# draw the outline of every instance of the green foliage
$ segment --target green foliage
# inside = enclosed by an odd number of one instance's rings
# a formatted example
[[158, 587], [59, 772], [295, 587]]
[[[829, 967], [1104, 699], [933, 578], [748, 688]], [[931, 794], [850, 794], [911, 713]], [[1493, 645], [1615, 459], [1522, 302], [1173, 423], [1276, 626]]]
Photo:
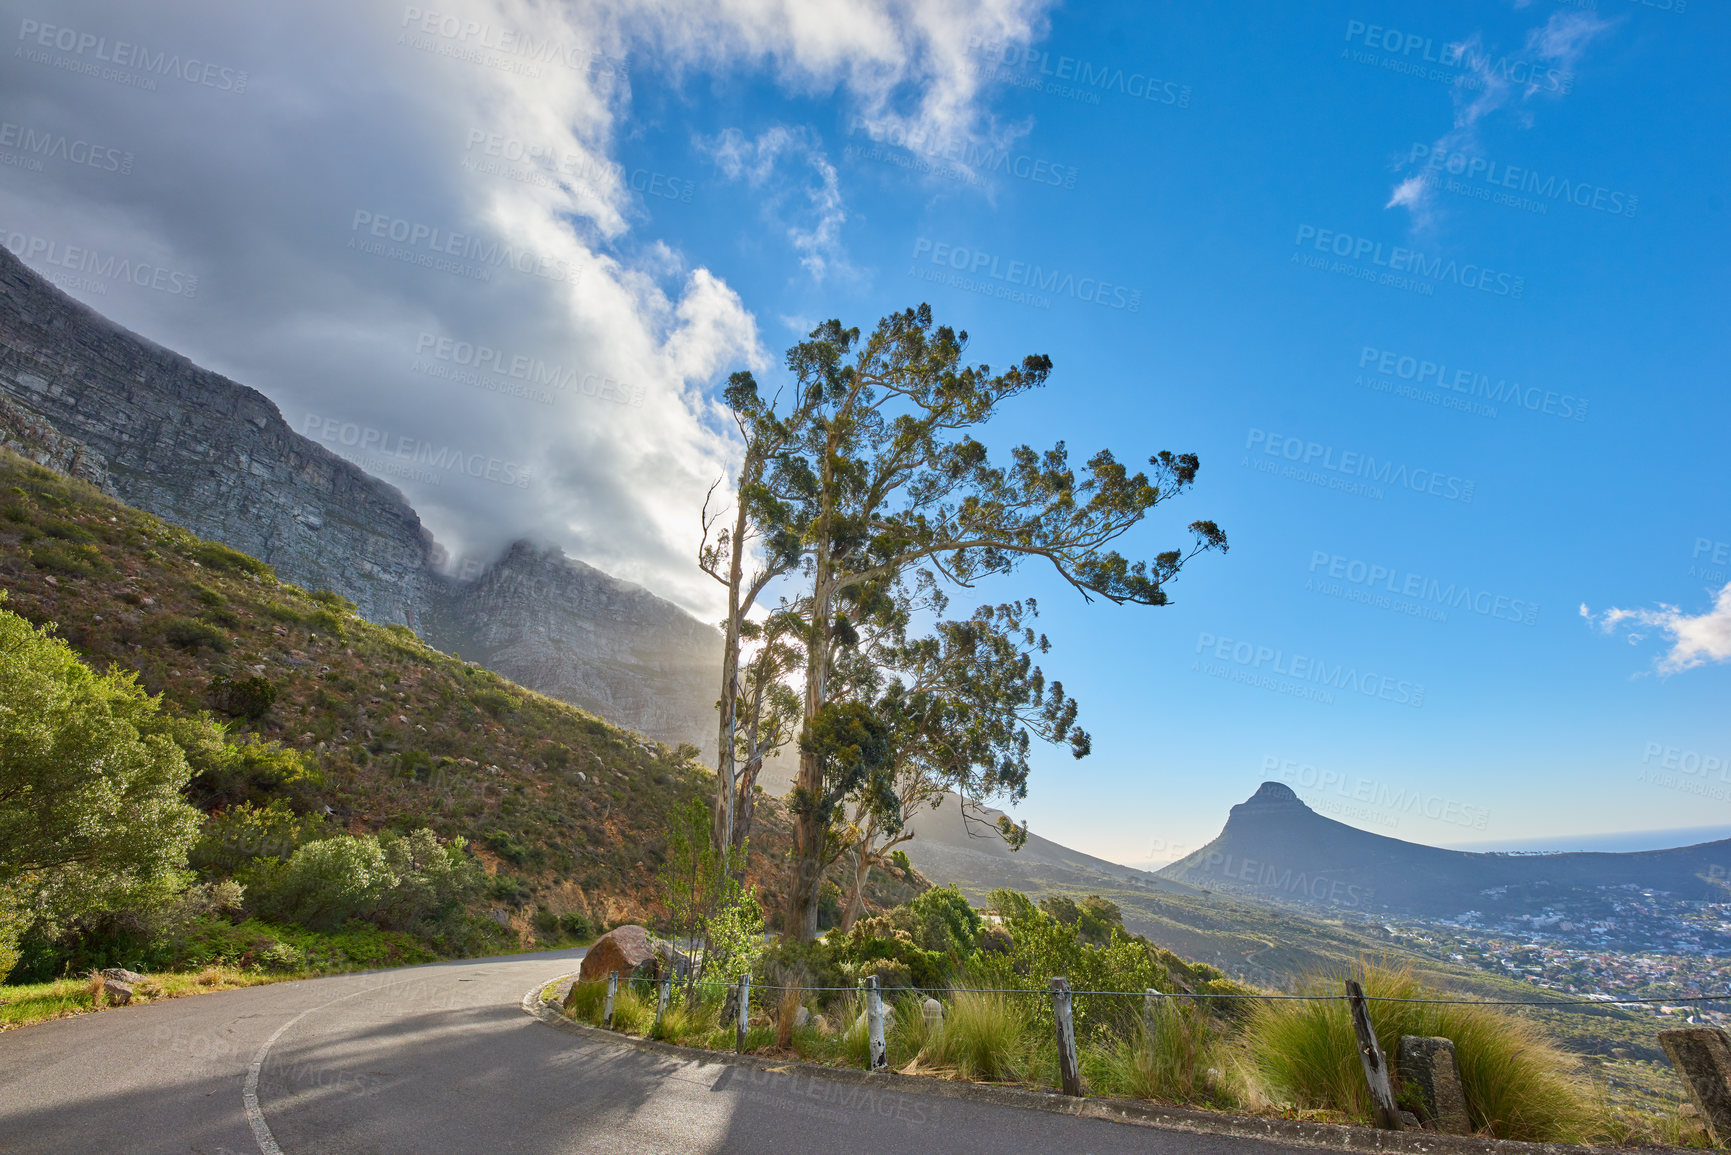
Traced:
[[354, 603], [341, 595], [328, 589], [318, 589], [309, 595], [310, 599], [325, 609], [342, 616], [354, 616], [358, 614], [358, 608]]
[[248, 676], [234, 681], [223, 675], [219, 675], [210, 683], [209, 692], [213, 707], [229, 715], [255, 721], [268, 712], [279, 696], [279, 689], [273, 682], [261, 676]]
[[979, 914], [955, 886], [951, 885], [922, 892], [896, 911], [896, 925], [908, 930], [915, 944], [928, 951], [949, 956], [953, 965], [973, 954], [977, 947], [983, 924]]
[[131, 673], [95, 673], [77, 659], [65, 642], [0, 608], [0, 887], [25, 895], [40, 912], [59, 917], [165, 900], [181, 887], [187, 851], [199, 832], [200, 816], [179, 797], [192, 773], [180, 748], [161, 731], [158, 700], [145, 695]]
[[515, 714], [518, 709], [518, 702], [509, 694], [497, 689], [482, 689], [471, 694], [471, 700], [491, 717], [499, 719]]
[[890, 853], [891, 865], [905, 877], [910, 878], [914, 877], [914, 869], [910, 860], [904, 850], [898, 848]]
[[31, 922], [23, 896], [15, 888], [0, 886], [0, 983], [4, 983], [21, 958], [20, 943]]
[[309, 807], [324, 777], [308, 757], [295, 750], [250, 735], [241, 742], [229, 741], [225, 732], [207, 718], [175, 718], [168, 726], [187, 754], [196, 773], [190, 793], [207, 808], [241, 804], [266, 805], [279, 801], [304, 809]]
[[764, 915], [754, 886], [731, 887], [708, 921], [708, 941], [715, 960], [705, 968], [709, 977], [715, 980], [733, 983], [754, 968], [763, 949]]
[[[1229, 993], [1242, 990], [1208, 966], [1187, 965], [1115, 923], [1108, 927], [1103, 942], [1091, 942], [1083, 935], [1084, 917], [1102, 918], [1110, 904], [1047, 900], [1037, 907], [1024, 895], [1004, 889], [991, 892], [990, 902], [1000, 912], [1011, 940], [1007, 950], [979, 954], [970, 966], [971, 985], [990, 987], [1043, 987], [1051, 976], [1065, 976], [1076, 991], [1192, 990], [1205, 981], [1219, 984], [1208, 990]], [[1120, 1039], [1131, 1037], [1137, 1029], [1141, 1010], [1139, 1000], [1117, 997], [1077, 995], [1072, 1004], [1078, 1040], [1093, 1040], [1109, 1034]], [[1043, 1026], [1051, 1024], [1050, 1002], [1042, 1002], [1032, 1011]], [[1067, 924], [1042, 906], [1066, 914], [1075, 910], [1075, 923]]]
[[249, 803], [234, 805], [207, 818], [201, 838], [191, 851], [190, 864], [204, 878], [238, 877], [245, 881], [257, 859], [288, 859], [303, 845], [330, 834], [323, 819], [315, 815], [298, 813], [279, 797], [262, 808]]
[[718, 852], [709, 839], [709, 811], [701, 797], [694, 797], [670, 816], [667, 859], [662, 872], [663, 900], [669, 911], [669, 923], [675, 938], [708, 944], [696, 961], [692, 980], [734, 981], [752, 970], [762, 952], [763, 913], [754, 887], [744, 887], [737, 876], [743, 872], [746, 847]]
[[[1591, 1107], [1571, 1071], [1573, 1066], [1533, 1025], [1493, 1008], [1466, 1004], [1372, 1001], [1368, 1008], [1379, 1043], [1387, 1056], [1396, 1055], [1400, 1035], [1441, 1036], [1453, 1041], [1473, 1127], [1499, 1138], [1536, 1142], [1581, 1142], [1593, 1124]], [[1254, 1069], [1271, 1091], [1301, 1107], [1326, 1107], [1368, 1120], [1370, 1105], [1349, 1010], [1341, 995], [1343, 978], [1334, 976], [1311, 983], [1307, 993], [1337, 996], [1319, 1000], [1263, 1003], [1253, 1011], [1246, 1033], [1247, 1052]], [[1366, 963], [1356, 973], [1367, 995], [1377, 1000], [1448, 997], [1424, 986], [1406, 968]]]
[[60, 541], [50, 541], [30, 547], [29, 555], [35, 566], [44, 571], [68, 577], [87, 579], [108, 571], [109, 567], [98, 548], [92, 545]]
[[330, 837], [305, 844], [281, 865], [262, 864], [254, 875], [252, 903], [264, 918], [298, 923], [316, 930], [332, 930], [352, 920], [363, 920], [387, 930], [415, 930], [429, 934], [450, 933], [461, 921], [464, 901], [480, 892], [480, 868], [465, 854], [461, 839], [442, 845], [431, 831], [423, 829], [405, 837], [392, 834]]
[[191, 557], [202, 565], [210, 568], [259, 578], [274, 582], [276, 576], [268, 564], [220, 543], [209, 541], [196, 541], [187, 552]]
[[167, 643], [179, 648], [195, 652], [201, 648], [207, 648], [219, 652], [225, 651], [228, 643], [225, 635], [213, 625], [199, 620], [183, 618], [170, 618], [161, 623], [162, 636]]
[[316, 932], [305, 928], [251, 919], [235, 924], [209, 917], [198, 921], [176, 939], [164, 964], [179, 970], [221, 965], [250, 970], [288, 972], [392, 967], [434, 961], [437, 955], [427, 944], [408, 934], [355, 923], [331, 932]]

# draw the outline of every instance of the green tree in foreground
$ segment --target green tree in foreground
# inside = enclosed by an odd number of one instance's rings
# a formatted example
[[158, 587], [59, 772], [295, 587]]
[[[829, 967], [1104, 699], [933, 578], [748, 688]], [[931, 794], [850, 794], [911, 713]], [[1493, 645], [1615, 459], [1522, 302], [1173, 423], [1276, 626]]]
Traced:
[[[180, 797], [192, 774], [180, 747], [169, 735], [157, 699], [145, 694], [131, 673], [91, 671], [49, 627], [38, 630], [22, 617], [0, 608], [0, 890], [40, 910], [79, 913], [164, 900], [183, 888], [188, 851], [199, 832], [201, 815]], [[23, 919], [3, 919], [16, 935]]]
[[900, 581], [922, 571], [961, 587], [1013, 572], [1024, 561], [1040, 559], [1085, 597], [1154, 607], [1168, 603], [1165, 587], [1198, 552], [1226, 549], [1226, 536], [1212, 520], [1189, 523], [1193, 544], [1133, 562], [1113, 547], [1157, 506], [1185, 492], [1200, 469], [1196, 455], [1160, 451], [1149, 458], [1150, 471], [1132, 473], [1103, 449], [1075, 468], [1062, 441], [1046, 452], [1019, 445], [1005, 464], [994, 464], [978, 435], [1005, 403], [1046, 383], [1052, 361], [1036, 354], [1003, 371], [967, 361], [967, 334], [935, 324], [928, 305], [883, 318], [868, 336], [828, 320], [789, 352], [787, 363], [802, 398], [812, 399], [797, 448], [800, 503], [802, 604], [807, 625], [799, 770], [789, 804], [795, 820], [794, 873], [783, 929], [801, 940], [815, 936], [821, 884], [837, 803], [861, 790], [890, 796], [890, 778], [873, 760], [889, 742], [874, 736], [856, 745], [835, 740], [851, 726], [865, 739], [868, 726], [834, 717], [833, 682], [881, 599]]

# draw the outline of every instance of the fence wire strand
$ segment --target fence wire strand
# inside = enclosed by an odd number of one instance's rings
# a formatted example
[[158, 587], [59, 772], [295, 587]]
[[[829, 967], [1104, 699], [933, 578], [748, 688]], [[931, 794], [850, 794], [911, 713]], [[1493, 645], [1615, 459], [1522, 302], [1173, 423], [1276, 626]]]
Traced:
[[[1676, 1005], [1731, 1001], [1731, 992], [1720, 994], [1656, 997], [1599, 996], [1549, 1000], [1499, 1000], [1456, 998], [1417, 998], [1364, 994], [1366, 1002], [1480, 1006], [1545, 1007], [1588, 1009], [1657, 1005]], [[1219, 993], [1155, 991], [1156, 997], [1177, 999], [1261, 1001], [1349, 1001], [1344, 994]], [[1050, 996], [1052, 988], [993, 988], [947, 987], [926, 988], [905, 986], [878, 988], [884, 997], [906, 993], [931, 995], [952, 993]], [[806, 986], [751, 983], [750, 992], [864, 993], [867, 986]], [[1071, 996], [1146, 998], [1147, 991], [1069, 990]], [[700, 987], [736, 990], [738, 983], [709, 980], [693, 981], [675, 978], [671, 981], [676, 988]], [[573, 985], [606, 982], [605, 977], [575, 981]]]

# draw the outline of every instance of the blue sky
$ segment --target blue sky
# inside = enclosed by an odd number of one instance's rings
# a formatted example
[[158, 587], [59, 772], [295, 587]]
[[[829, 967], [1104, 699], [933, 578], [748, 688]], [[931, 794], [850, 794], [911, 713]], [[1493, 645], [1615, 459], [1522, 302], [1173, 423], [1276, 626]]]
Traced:
[[[1078, 457], [1104, 446], [1133, 462], [1163, 448], [1200, 454], [1198, 485], [1128, 543], [1145, 554], [1177, 544], [1193, 517], [1219, 521], [1232, 550], [1193, 562], [1163, 610], [1087, 605], [1033, 568], [976, 596], [1038, 595], [1055, 648], [1048, 667], [1081, 701], [1094, 756], [1044, 755], [1020, 815], [1045, 836], [1123, 862], [1163, 861], [1195, 849], [1262, 779], [1286, 780], [1323, 812], [1377, 832], [1435, 844], [1563, 840], [1608, 832], [1731, 826], [1731, 601], [1714, 608], [1731, 575], [1731, 403], [1727, 403], [1727, 16], [1697, 3], [1200, 5], [959, 6], [921, 15], [842, 3], [789, 9], [737, 0], [703, 19], [654, 3], [568, 17], [564, 34], [628, 62], [628, 81], [574, 68], [535, 82], [438, 54], [455, 40], [395, 6], [357, 17], [320, 5], [294, 30], [213, 9], [153, 35], [254, 69], [248, 92], [133, 93], [32, 59], [7, 64], [27, 85], [5, 117], [135, 150], [138, 176], [0, 169], [8, 235], [88, 238], [202, 273], [202, 302], [124, 287], [85, 298], [148, 334], [266, 391], [298, 427], [330, 418], [437, 438], [477, 437], [530, 467], [532, 487], [404, 487], [444, 542], [479, 557], [516, 532], [532, 533], [705, 613], [710, 596], [688, 566], [701, 490], [733, 453], [713, 406], [715, 384], [744, 364], [773, 381], [782, 349], [829, 315], [860, 325], [924, 299], [990, 363], [1047, 352], [1057, 372], [990, 427], [994, 446], [1064, 439]], [[521, 232], [525, 245], [581, 276], [481, 285], [343, 251], [358, 213]], [[541, 407], [429, 384], [412, 361], [425, 334], [591, 364], [639, 388], [636, 404], [566, 396]], [[125, 8], [91, 3], [54, 19], [113, 35], [147, 35]], [[585, 188], [537, 189], [540, 147]], [[51, 18], [28, 6], [9, 10], [14, 31]], [[498, 4], [501, 28], [539, 10]]]

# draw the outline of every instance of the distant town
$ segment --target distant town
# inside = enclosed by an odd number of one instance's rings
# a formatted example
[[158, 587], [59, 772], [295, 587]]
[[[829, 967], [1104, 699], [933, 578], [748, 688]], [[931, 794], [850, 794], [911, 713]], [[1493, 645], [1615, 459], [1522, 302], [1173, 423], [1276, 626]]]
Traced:
[[[1557, 994], [1601, 1000], [1682, 998], [1722, 994], [1731, 989], [1731, 903], [1682, 898], [1667, 892], [1624, 885], [1597, 887], [1592, 898], [1575, 896], [1533, 913], [1498, 915], [1471, 909], [1452, 919], [1366, 917], [1413, 951], [1524, 981]], [[1731, 1021], [1731, 997], [1720, 1003], [1646, 1004], [1651, 1014], [1724, 1026]], [[1495, 888], [1483, 896], [1488, 907], [1504, 897]]]

